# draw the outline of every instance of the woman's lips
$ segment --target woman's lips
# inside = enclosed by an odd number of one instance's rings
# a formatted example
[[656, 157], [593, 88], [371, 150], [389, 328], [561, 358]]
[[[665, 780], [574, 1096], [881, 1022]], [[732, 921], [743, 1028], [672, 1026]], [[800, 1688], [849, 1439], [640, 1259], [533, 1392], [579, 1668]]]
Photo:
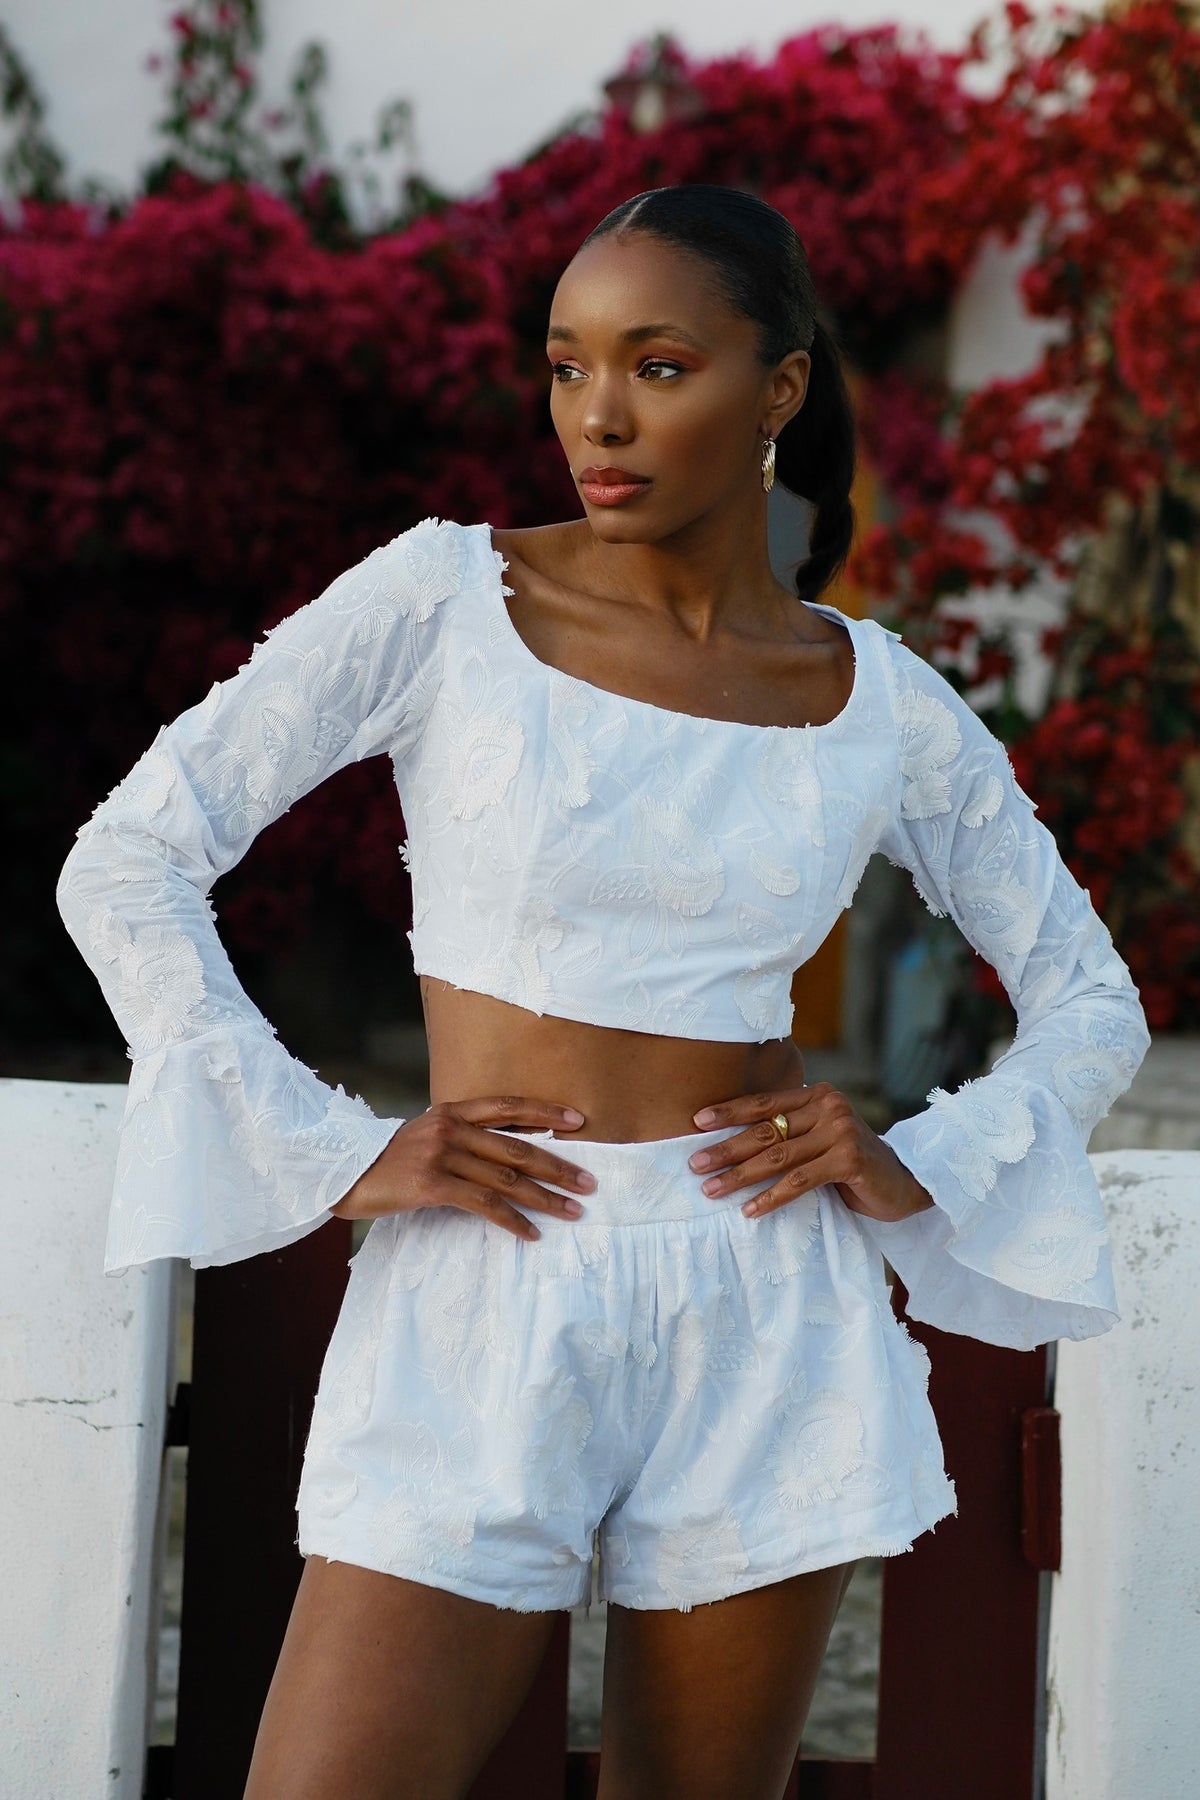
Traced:
[[581, 481], [580, 486], [584, 498], [591, 503], [602, 506], [618, 504], [646, 491], [652, 483], [648, 478], [627, 482], [591, 480]]

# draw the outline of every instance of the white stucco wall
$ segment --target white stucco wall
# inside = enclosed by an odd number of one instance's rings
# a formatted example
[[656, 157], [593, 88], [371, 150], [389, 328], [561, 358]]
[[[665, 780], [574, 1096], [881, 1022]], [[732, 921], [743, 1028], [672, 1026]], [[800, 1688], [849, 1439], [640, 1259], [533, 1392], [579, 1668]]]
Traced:
[[984, 240], [975, 262], [959, 288], [947, 330], [946, 378], [955, 388], [972, 389], [994, 379], [1019, 377], [1035, 366], [1043, 348], [1054, 334], [1050, 321], [1035, 318], [1026, 311], [1017, 286], [1036, 246], [1036, 225], [1032, 220], [1012, 244], [1005, 244], [995, 233]]
[[158, 1572], [166, 1528], [159, 1501], [166, 1407], [174, 1376], [173, 1264], [160, 1264], [113, 1277], [103, 1275], [103, 1248], [125, 1085], [0, 1080], [0, 1612], [0, 1795], [14, 1800], [139, 1800], [154, 1688]]
[[[1019, 378], [1035, 367], [1046, 344], [1061, 330], [1055, 323], [1029, 315], [1019, 289], [1020, 277], [1036, 250], [1037, 222], [1032, 218], [1012, 244], [1003, 243], [996, 233], [985, 238], [952, 303], [947, 321], [945, 378], [953, 389], [968, 393], [994, 380]], [[1014, 691], [1018, 703], [1034, 717], [1045, 707], [1053, 667], [1040, 648], [1043, 632], [1062, 621], [1070, 585], [1046, 573], [1037, 584], [1018, 593], [1000, 583], [944, 604], [946, 613], [975, 618], [992, 629], [1002, 629], [1014, 654]], [[956, 522], [964, 529], [978, 531], [988, 542], [1005, 549], [1006, 541], [986, 515], [964, 513]], [[980, 707], [999, 697], [1000, 682], [973, 690], [972, 702]]]
[[1062, 1567], [1052, 1578], [1047, 1685], [1046, 1800], [1181, 1800], [1197, 1792], [1200, 1755], [1200, 1566], [1194, 1549], [1200, 1497], [1200, 1313], [1195, 1296], [1200, 1240], [1200, 1152], [1181, 1150], [1111, 1150], [1092, 1154], [1112, 1235], [1121, 1323], [1101, 1338], [1058, 1345], [1054, 1403], [1061, 1415], [1063, 1473]]
[[[978, 0], [839, 0], [836, 5], [793, 0], [757, 0], [754, 8], [732, 11], [725, 0], [667, 0], [648, 12], [642, 0], [605, 0], [605, 5], [564, 8], [560, 0], [526, 0], [501, 8], [489, 0], [440, 0], [440, 4], [372, 0], [264, 0], [263, 98], [274, 105], [285, 95], [287, 74], [302, 43], [317, 37], [332, 53], [326, 114], [338, 161], [350, 141], [371, 136], [380, 106], [399, 97], [413, 102], [420, 164], [432, 180], [453, 192], [472, 191], [497, 168], [519, 159], [572, 115], [598, 103], [601, 81], [618, 69], [634, 42], [669, 29], [691, 55], [713, 56], [747, 50], [762, 61], [785, 39], [830, 20], [855, 28], [891, 21], [923, 30], [941, 47], [961, 47], [971, 26], [991, 8]], [[150, 154], [161, 79], [144, 71], [146, 56], [167, 46], [172, 0], [0, 0], [0, 13], [49, 102], [49, 124], [76, 172], [99, 174], [125, 188]]]

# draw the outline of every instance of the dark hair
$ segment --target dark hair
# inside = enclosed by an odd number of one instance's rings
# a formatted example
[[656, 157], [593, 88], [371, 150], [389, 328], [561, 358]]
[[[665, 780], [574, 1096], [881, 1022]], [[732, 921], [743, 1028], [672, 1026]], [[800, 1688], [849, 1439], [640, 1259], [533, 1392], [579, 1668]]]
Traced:
[[789, 490], [814, 505], [806, 560], [796, 569], [796, 591], [801, 599], [814, 600], [846, 563], [856, 521], [850, 495], [855, 469], [855, 423], [835, 335], [817, 319], [817, 299], [809, 261], [800, 236], [784, 214], [754, 194], [737, 188], [710, 184], [681, 184], [647, 190], [619, 204], [596, 225], [579, 247], [615, 232], [645, 232], [705, 259], [714, 272], [719, 290], [733, 310], [758, 325], [758, 354], [765, 368], [773, 366], [794, 349], [807, 350], [813, 360], [804, 403], [776, 439], [776, 476]]

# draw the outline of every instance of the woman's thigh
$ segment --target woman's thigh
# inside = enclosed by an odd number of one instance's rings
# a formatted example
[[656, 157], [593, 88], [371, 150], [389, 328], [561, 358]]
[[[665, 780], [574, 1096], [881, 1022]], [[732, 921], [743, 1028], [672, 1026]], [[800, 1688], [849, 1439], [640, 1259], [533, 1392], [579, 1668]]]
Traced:
[[553, 1626], [554, 1613], [506, 1610], [406, 1579], [311, 1555], [305, 1565], [258, 1731], [244, 1800], [418, 1800], [458, 1800], [507, 1728], [538, 1671]]
[[684, 1612], [673, 1609], [639, 1611], [610, 1603], [608, 1610], [601, 1733], [601, 1771], [598, 1800], [754, 1800], [779, 1800], [791, 1771], [836, 1614], [856, 1563], [849, 1563], [805, 1573]]

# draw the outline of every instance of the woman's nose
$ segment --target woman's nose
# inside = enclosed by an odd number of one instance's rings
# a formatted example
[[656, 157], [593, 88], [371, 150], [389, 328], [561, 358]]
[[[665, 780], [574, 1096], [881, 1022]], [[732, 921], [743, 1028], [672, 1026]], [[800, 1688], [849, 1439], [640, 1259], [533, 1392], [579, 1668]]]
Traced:
[[591, 442], [623, 441], [630, 435], [630, 411], [627, 401], [613, 382], [596, 381], [591, 388], [582, 423], [584, 434]]

